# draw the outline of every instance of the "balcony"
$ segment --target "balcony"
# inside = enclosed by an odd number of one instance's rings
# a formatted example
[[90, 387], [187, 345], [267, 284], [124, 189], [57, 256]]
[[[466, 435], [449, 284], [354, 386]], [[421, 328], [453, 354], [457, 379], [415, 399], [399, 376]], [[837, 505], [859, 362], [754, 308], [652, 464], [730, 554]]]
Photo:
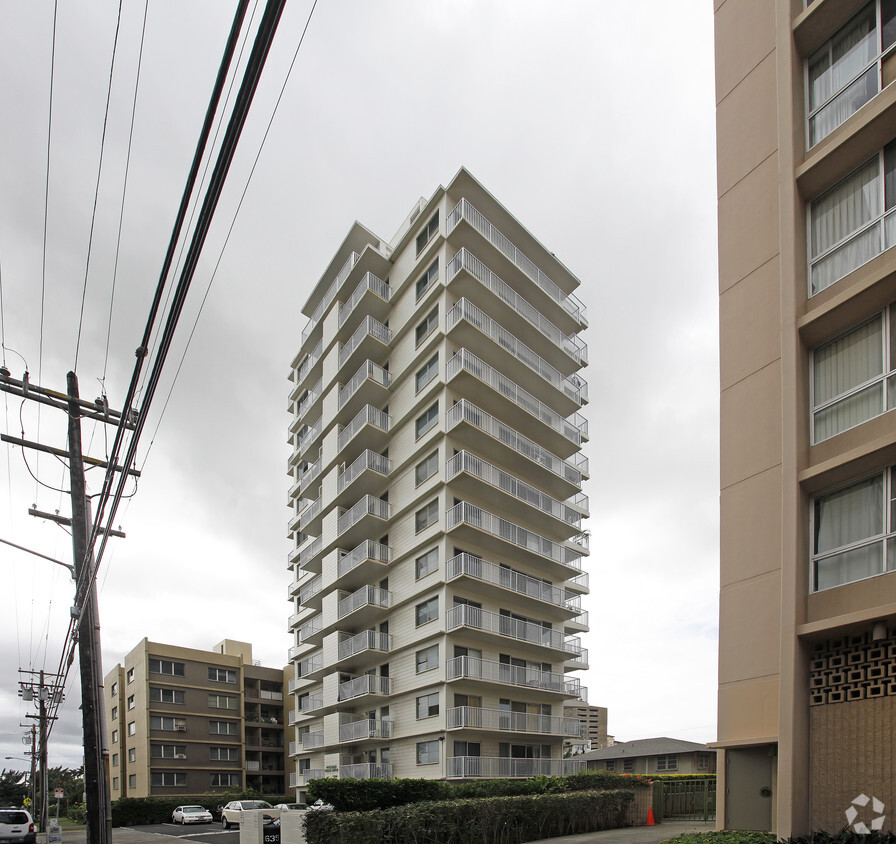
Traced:
[[566, 637], [562, 631], [546, 628], [538, 624], [517, 619], [510, 616], [492, 612], [468, 605], [458, 605], [448, 610], [446, 628], [449, 631], [462, 627], [478, 630], [522, 642], [551, 651], [560, 653], [568, 660], [579, 657], [586, 652], [581, 646], [578, 637]]
[[358, 408], [371, 403], [379, 404], [386, 400], [391, 383], [390, 373], [384, 368], [371, 360], [365, 360], [347, 384], [341, 387], [338, 394], [338, 408], [340, 416], [344, 418], [343, 411], [348, 414], [357, 412]]
[[356, 497], [362, 494], [375, 494], [380, 491], [383, 486], [384, 480], [391, 472], [392, 464], [389, 458], [367, 448], [342, 473], [337, 476], [337, 503], [341, 500], [338, 496], [354, 485], [353, 493]]
[[288, 756], [293, 757], [297, 755], [298, 751], [298, 743], [295, 741], [290, 741], [288, 744]]
[[[587, 471], [587, 460], [579, 454], [574, 458], [577, 464], [563, 460], [473, 404], [468, 399], [463, 399], [448, 410], [446, 416], [446, 431], [451, 433], [466, 445], [490, 456], [494, 455], [495, 462], [501, 465], [519, 465], [519, 456], [525, 457], [529, 462], [519, 467], [535, 478], [540, 488], [561, 498], [568, 498], [580, 492], [583, 478]], [[484, 439], [481, 434], [485, 434], [491, 439]]]
[[315, 309], [308, 323], [302, 333], [302, 346], [306, 342], [335, 298], [341, 286], [359, 259], [359, 254], [353, 251], [334, 279], [321, 301]]
[[316, 405], [322, 394], [322, 378], [300, 399], [297, 406], [295, 416], [298, 419], [303, 419], [312, 407]]
[[[535, 284], [546, 299], [560, 306], [565, 314], [569, 316], [577, 329], [587, 326], [586, 308], [574, 295], [566, 293], [543, 272], [520, 250], [466, 199], [462, 199], [448, 216], [446, 234], [450, 235], [463, 220], [467, 223]], [[539, 310], [544, 310], [539, 302]]]
[[462, 706], [448, 709], [446, 713], [446, 729], [478, 729], [482, 730], [583, 738], [586, 726], [577, 719], [569, 719], [555, 716]]
[[381, 358], [387, 354], [389, 344], [392, 339], [392, 331], [372, 316], [367, 316], [362, 321], [351, 337], [342, 347], [339, 352], [337, 365], [339, 370], [351, 364], [352, 361], [358, 361], [366, 357]]
[[309, 768], [290, 775], [292, 785], [292, 777], [296, 778], [299, 786], [306, 786], [311, 780], [327, 778], [333, 776], [324, 769], [320, 768]]
[[[340, 430], [337, 440], [337, 448], [346, 462], [354, 458], [347, 449], [356, 437], [363, 442], [363, 446], [379, 452], [386, 445], [391, 425], [391, 419], [389, 415], [371, 405], [365, 405], [348, 425]], [[363, 431], [363, 439], [357, 436]], [[364, 449], [359, 447], [357, 454]]]
[[325, 745], [324, 744], [324, 732], [322, 731], [310, 732], [306, 733], [301, 736], [302, 750], [308, 750]]
[[302, 362], [299, 366], [294, 378], [297, 385], [302, 383], [308, 376], [312, 369], [319, 360], [323, 349], [322, 339]]
[[[506, 418], [523, 410], [539, 423], [538, 436], [551, 448], [565, 456], [573, 455], [588, 438], [588, 420], [578, 412], [567, 418], [539, 400], [500, 372], [487, 364], [467, 349], [460, 349], [448, 362], [446, 370], [446, 380], [468, 391], [474, 391], [478, 401], [489, 404], [489, 408]], [[481, 390], [483, 384], [491, 388], [491, 392]]]
[[296, 667], [296, 672], [297, 678], [306, 678], [311, 674], [322, 671], [324, 665], [322, 652], [318, 652], [299, 661]]
[[368, 674], [363, 674], [339, 685], [337, 691], [337, 698], [340, 702], [368, 695], [387, 696], [391, 694], [391, 678]]
[[464, 679], [477, 680], [484, 682], [538, 690], [542, 692], [558, 694], [565, 698], [579, 698], [582, 691], [579, 679], [567, 679], [565, 674], [524, 667], [472, 657], [462, 656], [448, 660], [446, 664], [446, 680]]
[[[454, 332], [454, 338], [460, 345], [487, 349], [487, 358], [496, 360], [501, 371], [510, 374], [527, 389], [539, 394], [551, 395], [550, 403], [566, 414], [571, 414], [588, 401], [586, 382], [575, 374], [565, 376], [521, 341], [468, 300], [461, 298], [448, 313], [446, 319], [446, 333]], [[481, 341], [483, 336], [493, 342], [486, 345]]]
[[320, 474], [322, 467], [322, 460], [319, 456], [316, 461], [308, 466], [298, 479], [299, 490], [301, 495], [307, 493], [309, 486]]
[[[540, 352], [552, 359], [559, 368], [568, 371], [588, 364], [587, 345], [575, 334], [566, 334], [464, 247], [449, 262], [446, 273], [449, 285], [460, 273], [465, 272], [456, 287], [463, 296], [467, 290], [476, 300], [481, 299], [481, 287], [490, 292], [495, 297], [489, 299], [489, 310], [496, 309], [520, 317], [536, 330], [541, 337], [527, 333], [533, 342], [538, 342]], [[472, 278], [477, 284], [464, 281], [466, 277]]]
[[[304, 432], [298, 437], [295, 448], [297, 452], [302, 453], [309, 447], [309, 445], [319, 437], [321, 433], [321, 420], [317, 419], [314, 423], [306, 424]], [[298, 430], [302, 430], [301, 426]]]
[[303, 714], [322, 708], [324, 704], [323, 694], [319, 693], [315, 693], [302, 696], [298, 699], [299, 707], [299, 711]]
[[580, 599], [578, 595], [534, 577], [528, 576], [467, 553], [460, 553], [446, 562], [446, 577], [449, 582], [459, 577], [469, 577], [484, 584], [482, 592], [490, 595], [493, 586], [530, 598], [542, 604], [547, 604], [570, 613], [580, 614]]
[[321, 575], [318, 575], [300, 589], [298, 598], [300, 604], [304, 607], [309, 605], [310, 600], [320, 593], [323, 583]]
[[391, 764], [387, 763], [376, 764], [372, 763], [358, 763], [360, 764], [342, 765], [339, 766], [339, 779], [347, 778], [362, 779], [381, 778], [388, 779], [392, 779], [392, 768]]
[[340, 557], [337, 563], [337, 572], [339, 585], [343, 588], [347, 589], [379, 579], [386, 570], [391, 561], [391, 549], [387, 546], [371, 540], [364, 540], [356, 548]]
[[565, 585], [568, 590], [581, 594], [588, 594], [590, 591], [589, 581], [590, 582], [589, 574], [586, 571], [566, 581]]
[[578, 547], [574, 548], [551, 540], [469, 503], [461, 502], [450, 509], [446, 515], [446, 530], [469, 538], [488, 550], [504, 556], [508, 553], [507, 544], [513, 546], [518, 557], [520, 551], [527, 552], [525, 559], [531, 565], [543, 565], [546, 560], [558, 567], [545, 573], [549, 576], [554, 575], [558, 579], [565, 579], [581, 571], [581, 557], [584, 551]]
[[361, 302], [366, 300], [364, 313], [384, 318], [388, 311], [388, 304], [391, 300], [392, 290], [388, 283], [380, 279], [371, 272], [367, 272], [363, 277], [348, 300], [339, 308], [338, 326], [341, 330]]
[[388, 502], [370, 495], [366, 495], [354, 505], [340, 515], [337, 521], [337, 536], [349, 544], [363, 539], [368, 532], [373, 531], [380, 533], [385, 529], [385, 524], [391, 516], [391, 507]]
[[[581, 533], [582, 510], [560, 501], [467, 451], [461, 451], [448, 460], [446, 471], [447, 481], [455, 481], [456, 488], [462, 491], [473, 490], [491, 502], [501, 502], [501, 506], [517, 511], [520, 503], [531, 509], [527, 512], [526, 523], [563, 534], [568, 538], [575, 533]], [[490, 488], [482, 491], [482, 484]]]
[[322, 497], [311, 502], [299, 513], [298, 524], [298, 528], [302, 533], [319, 532], [320, 528], [320, 518], [323, 502]]
[[342, 620], [353, 614], [352, 624], [357, 625], [372, 623], [374, 619], [381, 616], [380, 610], [390, 608], [392, 604], [392, 592], [370, 585], [365, 585], [350, 595], [340, 600], [337, 605], [337, 619]]
[[300, 626], [297, 632], [297, 638], [299, 643], [304, 644], [310, 643], [322, 630], [322, 616], [319, 614], [310, 619]]
[[537, 776], [561, 776], [584, 772], [586, 765], [585, 761], [496, 757], [460, 756], [446, 758], [447, 770], [445, 775], [449, 778], [529, 778]]
[[322, 537], [315, 537], [312, 541], [300, 549], [296, 560], [299, 571], [303, 571], [308, 572], [320, 569], [319, 559], [315, 567], [315, 560], [321, 552], [322, 546]]
[[393, 724], [391, 720], [385, 720], [364, 719], [339, 725], [339, 742], [344, 743], [353, 743], [371, 739], [388, 739], [392, 737], [393, 731]]
[[580, 611], [577, 615], [564, 622], [564, 630], [567, 632], [589, 632], [589, 615], [588, 611]]
[[386, 633], [382, 633], [372, 629], [368, 629], [340, 641], [338, 647], [338, 660], [342, 662], [364, 652], [388, 653], [392, 647], [392, 636]]

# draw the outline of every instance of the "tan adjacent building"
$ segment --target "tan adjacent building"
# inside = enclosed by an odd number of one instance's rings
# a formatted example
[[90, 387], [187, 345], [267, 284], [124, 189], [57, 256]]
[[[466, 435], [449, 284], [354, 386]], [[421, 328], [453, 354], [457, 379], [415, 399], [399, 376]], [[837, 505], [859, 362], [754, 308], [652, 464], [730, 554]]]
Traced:
[[253, 662], [251, 644], [226, 639], [207, 651], [142, 640], [105, 678], [105, 714], [110, 756], [109, 779], [112, 798], [158, 796], [191, 796], [250, 787], [266, 794], [284, 795], [286, 782], [284, 735], [284, 669], [263, 668]]
[[[576, 719], [583, 723], [585, 731], [582, 739], [590, 743], [589, 750], [596, 750], [608, 746], [607, 726], [608, 722], [608, 711], [606, 707], [602, 707], [580, 703], [564, 707], [564, 717]], [[581, 744], [577, 741], [572, 744]]]
[[585, 456], [587, 385], [578, 373], [587, 362], [584, 307], [573, 294], [579, 281], [463, 168], [447, 187], [416, 203], [395, 237], [386, 242], [356, 222], [336, 252], [302, 311], [309, 319], [290, 373], [292, 552], [294, 707], [289, 720], [298, 728], [289, 752], [297, 761], [297, 788], [316, 777], [522, 777], [579, 770], [584, 763], [562, 759], [563, 740], [582, 733], [580, 721], [564, 717], [564, 702], [583, 695], [578, 681], [566, 673], [588, 666], [578, 634], [588, 629], [580, 597], [589, 590], [582, 560], [588, 552]]
[[719, 674], [720, 823], [732, 828], [773, 829], [780, 837], [857, 824], [890, 826], [896, 798], [896, 674], [896, 572], [896, 379], [896, 249], [896, 91], [893, 58], [896, 7], [891, 0], [715, 0], [721, 374], [721, 578]]

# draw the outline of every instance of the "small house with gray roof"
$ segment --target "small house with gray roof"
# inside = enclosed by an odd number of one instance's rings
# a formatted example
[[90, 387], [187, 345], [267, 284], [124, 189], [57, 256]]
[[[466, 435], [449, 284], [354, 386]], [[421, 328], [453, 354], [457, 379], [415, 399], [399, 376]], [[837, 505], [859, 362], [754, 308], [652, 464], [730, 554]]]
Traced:
[[614, 744], [608, 747], [590, 751], [576, 757], [586, 762], [588, 771], [609, 771], [619, 773], [650, 775], [667, 773], [688, 774], [716, 773], [716, 751], [704, 744], [665, 737], [657, 737]]

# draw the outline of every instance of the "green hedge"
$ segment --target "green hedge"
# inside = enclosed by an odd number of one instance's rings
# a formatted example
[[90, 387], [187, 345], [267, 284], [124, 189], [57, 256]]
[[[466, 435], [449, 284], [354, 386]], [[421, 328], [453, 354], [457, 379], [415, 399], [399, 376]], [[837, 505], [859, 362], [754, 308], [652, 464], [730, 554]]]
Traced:
[[635, 796], [631, 790], [611, 790], [454, 800], [428, 801], [363, 812], [308, 812], [304, 818], [307, 844], [353, 844], [357, 842], [375, 841], [379, 844], [480, 844], [486, 840], [510, 844], [619, 827], [625, 825], [628, 806]]
[[[206, 795], [196, 796], [181, 796], [169, 798], [152, 797], [138, 798], [122, 798], [112, 803], [112, 823], [113, 827], [170, 822], [173, 810], [179, 805], [201, 805], [213, 812], [216, 807], [232, 800], [241, 798], [227, 795]], [[242, 798], [243, 799], [263, 799], [274, 805], [281, 802], [294, 802], [294, 796], [286, 795], [267, 795], [263, 798]]]

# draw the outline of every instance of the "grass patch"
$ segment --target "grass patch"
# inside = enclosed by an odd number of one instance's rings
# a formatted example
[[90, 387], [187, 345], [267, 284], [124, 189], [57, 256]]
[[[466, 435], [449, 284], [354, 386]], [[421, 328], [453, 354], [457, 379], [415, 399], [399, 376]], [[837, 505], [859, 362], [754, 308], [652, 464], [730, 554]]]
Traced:
[[772, 833], [749, 831], [725, 830], [694, 833], [684, 833], [667, 840], [661, 844], [771, 844], [777, 840]]

